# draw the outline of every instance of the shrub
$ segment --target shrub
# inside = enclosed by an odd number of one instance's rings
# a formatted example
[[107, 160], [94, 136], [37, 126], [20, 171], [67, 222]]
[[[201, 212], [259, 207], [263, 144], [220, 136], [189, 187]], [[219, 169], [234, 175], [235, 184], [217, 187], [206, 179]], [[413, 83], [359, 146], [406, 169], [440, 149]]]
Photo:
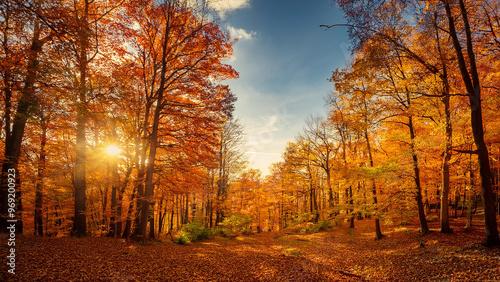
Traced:
[[180, 244], [183, 245], [188, 244], [190, 242], [189, 238], [186, 233], [182, 233], [173, 239], [174, 243]]
[[224, 220], [223, 222], [219, 224], [223, 230], [224, 229], [226, 230], [221, 232], [225, 233], [234, 232], [242, 233], [247, 232], [251, 229], [249, 229], [250, 225], [253, 221], [251, 217], [241, 214], [234, 214], [229, 217], [225, 219]]
[[316, 224], [319, 228], [319, 230], [327, 229], [332, 228], [333, 228], [334, 225], [333, 224], [331, 221], [323, 220], [325, 221], [321, 221]]
[[304, 230], [303, 228], [303, 232], [309, 233], [313, 233], [321, 231], [325, 229], [332, 228], [333, 228], [334, 224], [330, 221], [324, 220], [326, 221], [321, 221], [313, 225], [307, 226]]
[[204, 225], [197, 221], [193, 221], [183, 226], [178, 234], [176, 238], [174, 238], [174, 242], [180, 244], [187, 244], [190, 242], [194, 242], [211, 237], [211, 233], [210, 229], [205, 228]]
[[211, 233], [210, 229], [205, 228], [205, 226], [201, 223], [197, 221], [194, 221], [187, 224], [182, 227], [181, 231], [185, 232], [185, 233], [192, 242], [208, 238], [210, 237]]
[[218, 236], [227, 237], [233, 234], [234, 232], [228, 229], [220, 227], [217, 227], [213, 229], [213, 235]]

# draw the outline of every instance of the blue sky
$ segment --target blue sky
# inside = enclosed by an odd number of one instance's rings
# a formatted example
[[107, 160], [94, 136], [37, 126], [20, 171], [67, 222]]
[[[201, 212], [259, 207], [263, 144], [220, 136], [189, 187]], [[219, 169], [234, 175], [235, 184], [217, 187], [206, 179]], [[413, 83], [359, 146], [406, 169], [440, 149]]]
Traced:
[[235, 114], [246, 128], [248, 142], [247, 147], [247, 155], [251, 167], [261, 169], [264, 175], [269, 172], [268, 167], [273, 163], [281, 160], [281, 155], [288, 141], [292, 141], [302, 130], [306, 118], [311, 115], [325, 115], [325, 98], [333, 89], [333, 85], [327, 81], [333, 70], [339, 67], [343, 67], [348, 59], [348, 48], [349, 44], [345, 28], [335, 28], [325, 31], [321, 24], [344, 23], [343, 15], [333, 4], [332, 0], [212, 0], [212, 7], [219, 11], [223, 21], [222, 25], [227, 29], [234, 38], [240, 38], [234, 47], [234, 55], [229, 62], [240, 74], [239, 78], [228, 82], [233, 92], [238, 98]]

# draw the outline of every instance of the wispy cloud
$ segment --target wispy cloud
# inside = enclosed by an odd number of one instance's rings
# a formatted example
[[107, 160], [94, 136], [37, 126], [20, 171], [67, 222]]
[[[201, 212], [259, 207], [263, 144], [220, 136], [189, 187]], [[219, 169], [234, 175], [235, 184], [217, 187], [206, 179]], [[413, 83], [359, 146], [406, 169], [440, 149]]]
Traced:
[[228, 26], [227, 28], [232, 38], [236, 38], [242, 40], [249, 40], [254, 39], [257, 33], [254, 31], [248, 31], [244, 29], [240, 28], [235, 28], [231, 26]]
[[244, 8], [249, 6], [249, 4], [250, 0], [210, 0], [209, 3], [209, 7], [213, 9], [218, 12], [221, 17], [223, 18], [230, 12], [234, 10]]

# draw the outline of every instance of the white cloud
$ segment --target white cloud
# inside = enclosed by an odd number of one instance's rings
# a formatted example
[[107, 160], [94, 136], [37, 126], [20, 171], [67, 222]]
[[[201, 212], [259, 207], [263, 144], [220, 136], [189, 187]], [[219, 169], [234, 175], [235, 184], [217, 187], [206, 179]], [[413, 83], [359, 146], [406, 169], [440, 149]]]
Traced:
[[241, 28], [235, 28], [231, 26], [228, 26], [227, 28], [232, 38], [236, 38], [242, 40], [249, 40], [254, 39], [257, 33], [254, 31], [247, 31]]
[[249, 6], [249, 4], [250, 0], [210, 0], [208, 4], [210, 5], [208, 6], [218, 12], [221, 17], [224, 18], [226, 14], [234, 10], [244, 8]]

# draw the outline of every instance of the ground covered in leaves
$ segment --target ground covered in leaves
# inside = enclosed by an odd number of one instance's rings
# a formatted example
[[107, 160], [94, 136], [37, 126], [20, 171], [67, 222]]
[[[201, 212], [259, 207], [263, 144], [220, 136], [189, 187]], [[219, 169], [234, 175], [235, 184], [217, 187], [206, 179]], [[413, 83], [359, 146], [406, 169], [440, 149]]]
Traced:
[[[356, 229], [349, 229], [345, 226], [335, 227], [326, 231], [312, 234], [296, 234], [285, 230], [281, 232], [266, 232], [259, 234], [225, 238], [218, 237], [189, 245], [178, 245], [165, 240], [144, 245], [119, 239], [90, 237], [80, 239], [68, 237], [48, 238], [21, 236], [16, 239], [16, 275], [7, 274], [7, 263], [2, 263], [0, 269], [0, 281], [339, 281], [421, 280], [452, 281], [500, 281], [500, 249], [483, 247], [481, 243], [484, 239], [484, 230], [478, 219], [470, 232], [464, 232], [464, 218], [451, 219], [454, 234], [443, 234], [436, 232], [422, 236], [418, 233], [418, 225], [414, 223], [406, 226], [395, 224], [382, 226], [385, 238], [378, 241], [374, 240], [373, 220], [367, 219], [356, 221]], [[0, 251], [2, 259], [6, 260], [8, 249], [6, 238], [2, 237]], [[430, 223], [431, 229], [438, 230], [438, 222]]]

